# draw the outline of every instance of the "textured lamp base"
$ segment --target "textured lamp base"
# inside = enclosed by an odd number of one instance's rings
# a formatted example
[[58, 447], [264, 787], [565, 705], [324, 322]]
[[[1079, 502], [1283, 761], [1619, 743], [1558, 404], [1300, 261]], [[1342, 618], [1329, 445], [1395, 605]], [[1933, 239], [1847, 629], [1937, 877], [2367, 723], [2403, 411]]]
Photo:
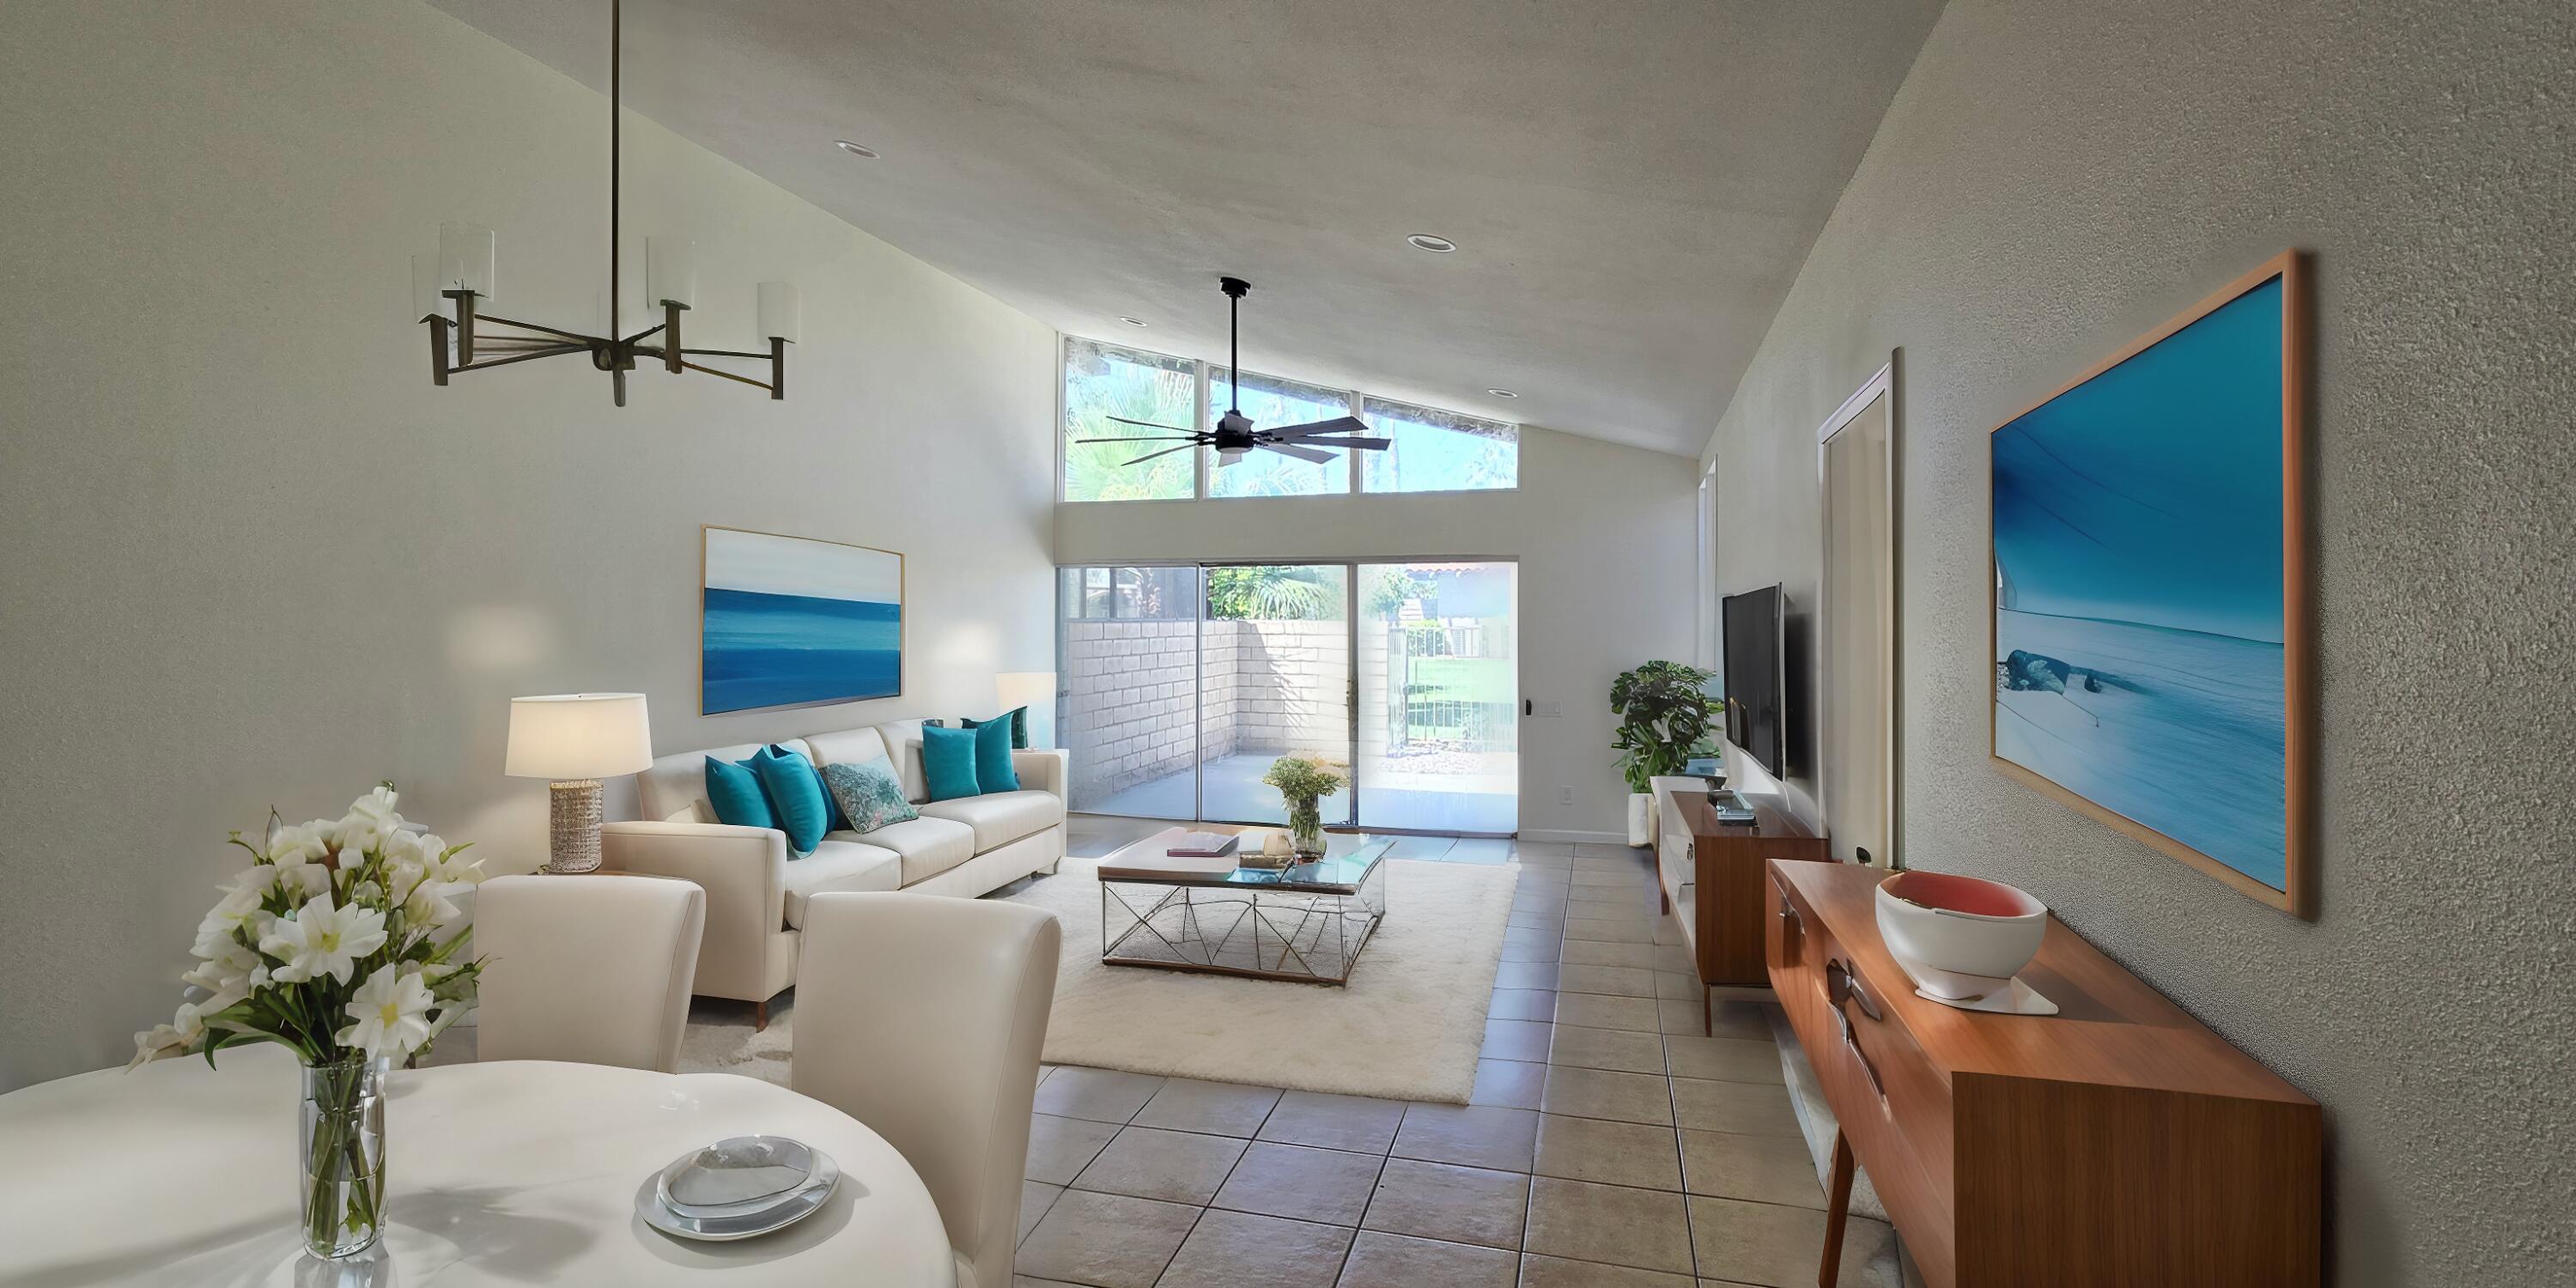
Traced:
[[579, 874], [593, 872], [601, 866], [600, 834], [603, 792], [600, 780], [586, 779], [551, 783], [550, 801], [550, 860], [544, 871], [554, 874]]

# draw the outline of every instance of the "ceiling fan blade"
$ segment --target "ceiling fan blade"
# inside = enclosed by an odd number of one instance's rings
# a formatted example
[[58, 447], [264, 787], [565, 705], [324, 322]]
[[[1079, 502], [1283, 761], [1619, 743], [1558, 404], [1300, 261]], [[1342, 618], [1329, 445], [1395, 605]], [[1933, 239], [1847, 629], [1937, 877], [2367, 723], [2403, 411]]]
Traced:
[[1179, 427], [1165, 426], [1155, 423], [1112, 415], [1107, 415], [1106, 419], [1126, 424], [1162, 430], [1175, 433], [1189, 433], [1193, 431]]
[[1276, 452], [1313, 463], [1328, 463], [1336, 458], [1330, 453], [1315, 450], [1297, 445], [1271, 442], [1262, 442], [1256, 445], [1262, 449]]
[[1166, 437], [1103, 438], [1076, 440], [1077, 445], [1101, 443], [1168, 442], [1197, 442], [1197, 438], [1185, 436], [1176, 438]]
[[1312, 447], [1337, 447], [1370, 450], [1385, 450], [1391, 447], [1391, 440], [1383, 437], [1308, 437], [1297, 440], [1300, 444]]
[[1325, 434], [1360, 432], [1367, 432], [1370, 427], [1357, 417], [1344, 416], [1329, 420], [1299, 424], [1263, 431], [1266, 436], [1279, 440], [1286, 441]]
[[1148, 454], [1123, 463], [1125, 465], [1130, 466], [1154, 459], [1180, 451], [1190, 450], [1197, 445], [1194, 442]]

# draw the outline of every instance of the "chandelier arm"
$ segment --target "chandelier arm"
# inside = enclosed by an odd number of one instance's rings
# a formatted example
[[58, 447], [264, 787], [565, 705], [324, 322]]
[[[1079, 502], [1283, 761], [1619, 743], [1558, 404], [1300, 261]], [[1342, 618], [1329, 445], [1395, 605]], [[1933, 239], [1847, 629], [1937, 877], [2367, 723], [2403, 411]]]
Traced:
[[680, 365], [686, 369], [742, 383], [767, 390], [773, 388], [771, 384], [747, 377], [694, 363], [683, 361]]
[[633, 345], [637, 342], [664, 330], [664, 324], [658, 324], [623, 338], [619, 343], [627, 345]]
[[684, 348], [680, 351], [685, 355], [704, 356], [718, 356], [748, 358], [769, 360], [774, 354], [764, 351], [739, 351], [693, 348]]
[[582, 352], [587, 352], [587, 346], [565, 345], [544, 349], [512, 354], [508, 357], [481, 360], [474, 363], [450, 368], [450, 373], [471, 372], [536, 359]]
[[478, 320], [488, 324], [498, 324], [553, 335], [585, 345], [600, 343], [605, 338], [484, 314], [477, 314]]

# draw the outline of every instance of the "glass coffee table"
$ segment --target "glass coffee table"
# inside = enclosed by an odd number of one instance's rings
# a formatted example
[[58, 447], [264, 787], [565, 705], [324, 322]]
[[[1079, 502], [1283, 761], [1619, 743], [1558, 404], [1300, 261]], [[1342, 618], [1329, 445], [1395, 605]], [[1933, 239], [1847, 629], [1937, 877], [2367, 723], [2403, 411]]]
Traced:
[[1122, 860], [1159, 858], [1185, 831], [1177, 827], [1133, 843], [1101, 861], [1102, 963], [1345, 986], [1357, 957], [1386, 915], [1385, 858], [1394, 841], [1338, 834], [1329, 838], [1325, 859], [1274, 870], [1243, 867], [1212, 874], [1121, 872]]

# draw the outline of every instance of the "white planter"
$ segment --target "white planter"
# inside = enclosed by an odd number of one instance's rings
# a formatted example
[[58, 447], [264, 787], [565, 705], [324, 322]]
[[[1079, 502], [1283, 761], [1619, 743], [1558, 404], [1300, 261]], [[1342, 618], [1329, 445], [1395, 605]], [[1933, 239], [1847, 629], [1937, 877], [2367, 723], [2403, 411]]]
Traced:
[[1655, 797], [1650, 793], [1633, 793], [1628, 797], [1626, 827], [1628, 844], [1633, 847], [1649, 846], [1655, 842]]

